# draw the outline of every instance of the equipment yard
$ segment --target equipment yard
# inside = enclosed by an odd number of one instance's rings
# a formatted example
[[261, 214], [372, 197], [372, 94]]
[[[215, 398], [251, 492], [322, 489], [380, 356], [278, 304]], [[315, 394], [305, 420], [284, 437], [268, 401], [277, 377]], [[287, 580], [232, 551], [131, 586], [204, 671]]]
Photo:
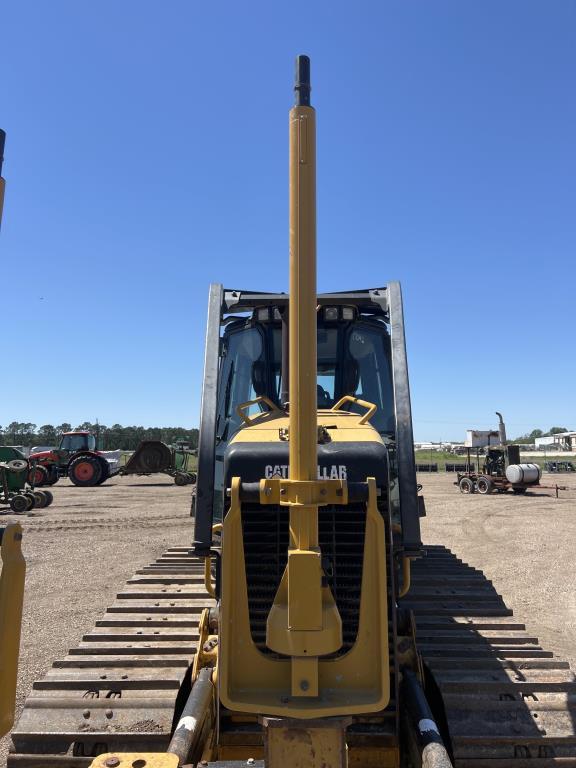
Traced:
[[[10, 147], [8, 228], [2, 230], [5, 330], [3, 356], [13, 375], [4, 381], [0, 454], [0, 768], [576, 768], [576, 413], [566, 385], [576, 374], [564, 340], [574, 314], [564, 288], [574, 282], [573, 175], [564, 161], [573, 149], [574, 108], [565, 97], [572, 53], [570, 15], [517, 2], [505, 13], [420, 2], [405, 15], [397, 2], [367, 9], [285, 9], [203, 13], [183, 2], [122, 11], [69, 9], [65, 0], [38, 16], [14, 3], [3, 41], [14, 82], [7, 101]], [[318, 79], [313, 82], [310, 57], [295, 48], [306, 41], [318, 55]], [[35, 340], [34, 375], [23, 367]], [[491, 282], [464, 279], [482, 267]], [[327, 108], [317, 127], [316, 97]], [[6, 133], [0, 129], [0, 174]], [[0, 176], [0, 220], [5, 182]]]
[[[510, 493], [485, 496], [460, 494], [454, 484], [455, 474], [445, 473], [436, 476], [420, 475], [427, 508], [427, 516], [422, 522], [422, 535], [424, 544], [442, 544], [470, 565], [483, 571], [519, 621], [525, 622], [529, 632], [537, 635], [543, 647], [569, 660], [572, 668], [576, 669], [576, 594], [574, 590], [574, 555], [576, 543], [576, 476], [562, 475], [560, 483], [570, 490], [559, 492], [559, 498], [555, 499], [553, 490], [536, 489], [522, 496]], [[541, 484], [554, 485], [555, 475], [543, 474]]]
[[[3, 515], [4, 522], [19, 521], [24, 529], [23, 548], [27, 562], [26, 591], [18, 688], [18, 716], [34, 680], [42, 678], [55, 659], [62, 658], [94, 625], [137, 568], [144, 566], [171, 546], [182, 546], [191, 541], [190, 487], [176, 487], [171, 480], [157, 477], [113, 478], [104, 487], [76, 488], [66, 478], [57, 487], [53, 506], [24, 515]], [[570, 487], [557, 499], [538, 491], [525, 495], [464, 496], [453, 484], [454, 474], [420, 475], [427, 506], [427, 516], [422, 522], [424, 544], [443, 545], [472, 566], [482, 570], [520, 622], [525, 622], [528, 632], [538, 636], [543, 647], [568, 660], [576, 669], [576, 595], [573, 590], [574, 543], [576, 539], [576, 477], [562, 477], [562, 483]], [[0, 765], [5, 765], [9, 736], [1, 742]]]

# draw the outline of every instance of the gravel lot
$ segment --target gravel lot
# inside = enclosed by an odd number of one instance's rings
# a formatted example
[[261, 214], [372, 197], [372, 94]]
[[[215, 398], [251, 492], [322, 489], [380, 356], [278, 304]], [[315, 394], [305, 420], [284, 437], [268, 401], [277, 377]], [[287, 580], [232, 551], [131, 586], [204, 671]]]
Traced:
[[542, 485], [566, 485], [570, 491], [560, 491], [558, 500], [553, 490], [537, 490], [523, 496], [510, 493], [486, 496], [461, 494], [454, 484], [455, 475], [440, 473], [436, 475], [420, 474], [428, 515], [422, 522], [423, 541], [430, 544], [443, 544], [472, 566], [482, 570], [519, 621], [525, 622], [529, 632], [538, 636], [543, 646], [568, 660], [576, 670], [576, 477], [563, 474], [543, 474]]
[[[147, 478], [118, 478], [96, 488], [75, 488], [65, 479], [53, 488], [55, 498], [52, 507], [21, 516], [1, 515], [4, 522], [19, 520], [24, 529], [23, 549], [28, 563], [17, 703], [20, 710], [34, 680], [43, 676], [53, 660], [66, 654], [112, 602], [119, 588], [137, 569], [151, 561], [169, 546], [185, 544], [191, 540], [190, 487], [177, 488], [169, 477], [158, 476]], [[424, 542], [445, 545], [476, 568], [481, 568], [522, 622], [539, 637], [545, 647], [569, 659], [576, 668], [576, 578], [574, 568], [576, 532], [576, 478], [545, 475], [543, 482], [570, 485], [570, 492], [561, 492], [559, 500], [544, 495], [544, 491], [528, 496], [462, 496], [453, 484], [453, 475], [421, 475], [428, 514], [422, 522]], [[0, 740], [0, 765], [5, 765], [8, 739]]]
[[[27, 570], [17, 702], [19, 712], [34, 680], [42, 677], [54, 659], [60, 658], [76, 645], [114, 599], [121, 586], [137, 569], [153, 560], [169, 547], [189, 542], [193, 536], [190, 509], [191, 486], [177, 487], [169, 476], [115, 478], [97, 488], [76, 488], [66, 478], [53, 487], [54, 503], [46, 509], [34, 511], [27, 516], [2, 515], [2, 521], [19, 521], [23, 527], [23, 549], [27, 563]], [[0, 765], [5, 766], [9, 739], [0, 740]]]

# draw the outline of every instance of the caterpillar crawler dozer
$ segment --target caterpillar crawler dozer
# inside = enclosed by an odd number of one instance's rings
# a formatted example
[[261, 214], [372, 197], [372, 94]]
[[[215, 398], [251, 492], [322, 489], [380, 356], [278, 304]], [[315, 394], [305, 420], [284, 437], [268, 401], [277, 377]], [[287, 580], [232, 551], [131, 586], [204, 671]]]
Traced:
[[401, 293], [397, 282], [376, 288], [317, 295], [315, 240], [315, 113], [310, 104], [309, 60], [297, 58], [296, 104], [290, 113], [290, 294], [269, 294], [214, 286], [210, 289], [200, 430], [194, 540], [189, 546], [175, 547], [136, 573], [95, 628], [35, 686], [14, 732], [8, 768], [174, 768], [186, 765], [220, 768], [249, 765], [270, 768], [376, 768], [392, 766], [463, 766], [473, 768], [576, 766], [574, 716], [575, 684], [568, 665], [542, 649], [512, 615], [486, 578], [442, 547], [422, 546], [419, 523], [424, 510], [416, 482]]

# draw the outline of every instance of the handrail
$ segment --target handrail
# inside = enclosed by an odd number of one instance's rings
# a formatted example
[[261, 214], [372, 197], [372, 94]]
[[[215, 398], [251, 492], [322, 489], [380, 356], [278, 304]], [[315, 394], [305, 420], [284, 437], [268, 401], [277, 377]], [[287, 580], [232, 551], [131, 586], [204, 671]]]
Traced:
[[375, 404], [355, 397], [350, 395], [345, 395], [330, 409], [333, 411], [341, 410], [342, 405], [347, 402], [355, 403], [356, 404], [367, 409], [367, 413], [362, 416], [358, 424], [364, 424], [368, 422], [376, 412], [377, 408]]
[[252, 405], [257, 404], [265, 404], [271, 409], [268, 413], [273, 412], [284, 413], [272, 400], [265, 396], [258, 396], [257, 398], [241, 403], [236, 408], [236, 412], [245, 424], [250, 425], [262, 414], [262, 412], [252, 419], [243, 412]]

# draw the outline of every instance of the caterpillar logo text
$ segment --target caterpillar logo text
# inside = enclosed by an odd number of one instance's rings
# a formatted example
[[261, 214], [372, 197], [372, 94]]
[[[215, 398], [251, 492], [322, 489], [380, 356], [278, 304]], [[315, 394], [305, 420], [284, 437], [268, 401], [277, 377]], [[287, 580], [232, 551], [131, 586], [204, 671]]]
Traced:
[[[324, 480], [329, 479], [339, 479], [343, 480], [347, 479], [347, 465], [339, 465], [323, 466], [318, 465], [317, 472], [318, 479]], [[278, 477], [287, 479], [289, 475], [289, 465], [265, 465], [264, 475], [266, 479]]]

